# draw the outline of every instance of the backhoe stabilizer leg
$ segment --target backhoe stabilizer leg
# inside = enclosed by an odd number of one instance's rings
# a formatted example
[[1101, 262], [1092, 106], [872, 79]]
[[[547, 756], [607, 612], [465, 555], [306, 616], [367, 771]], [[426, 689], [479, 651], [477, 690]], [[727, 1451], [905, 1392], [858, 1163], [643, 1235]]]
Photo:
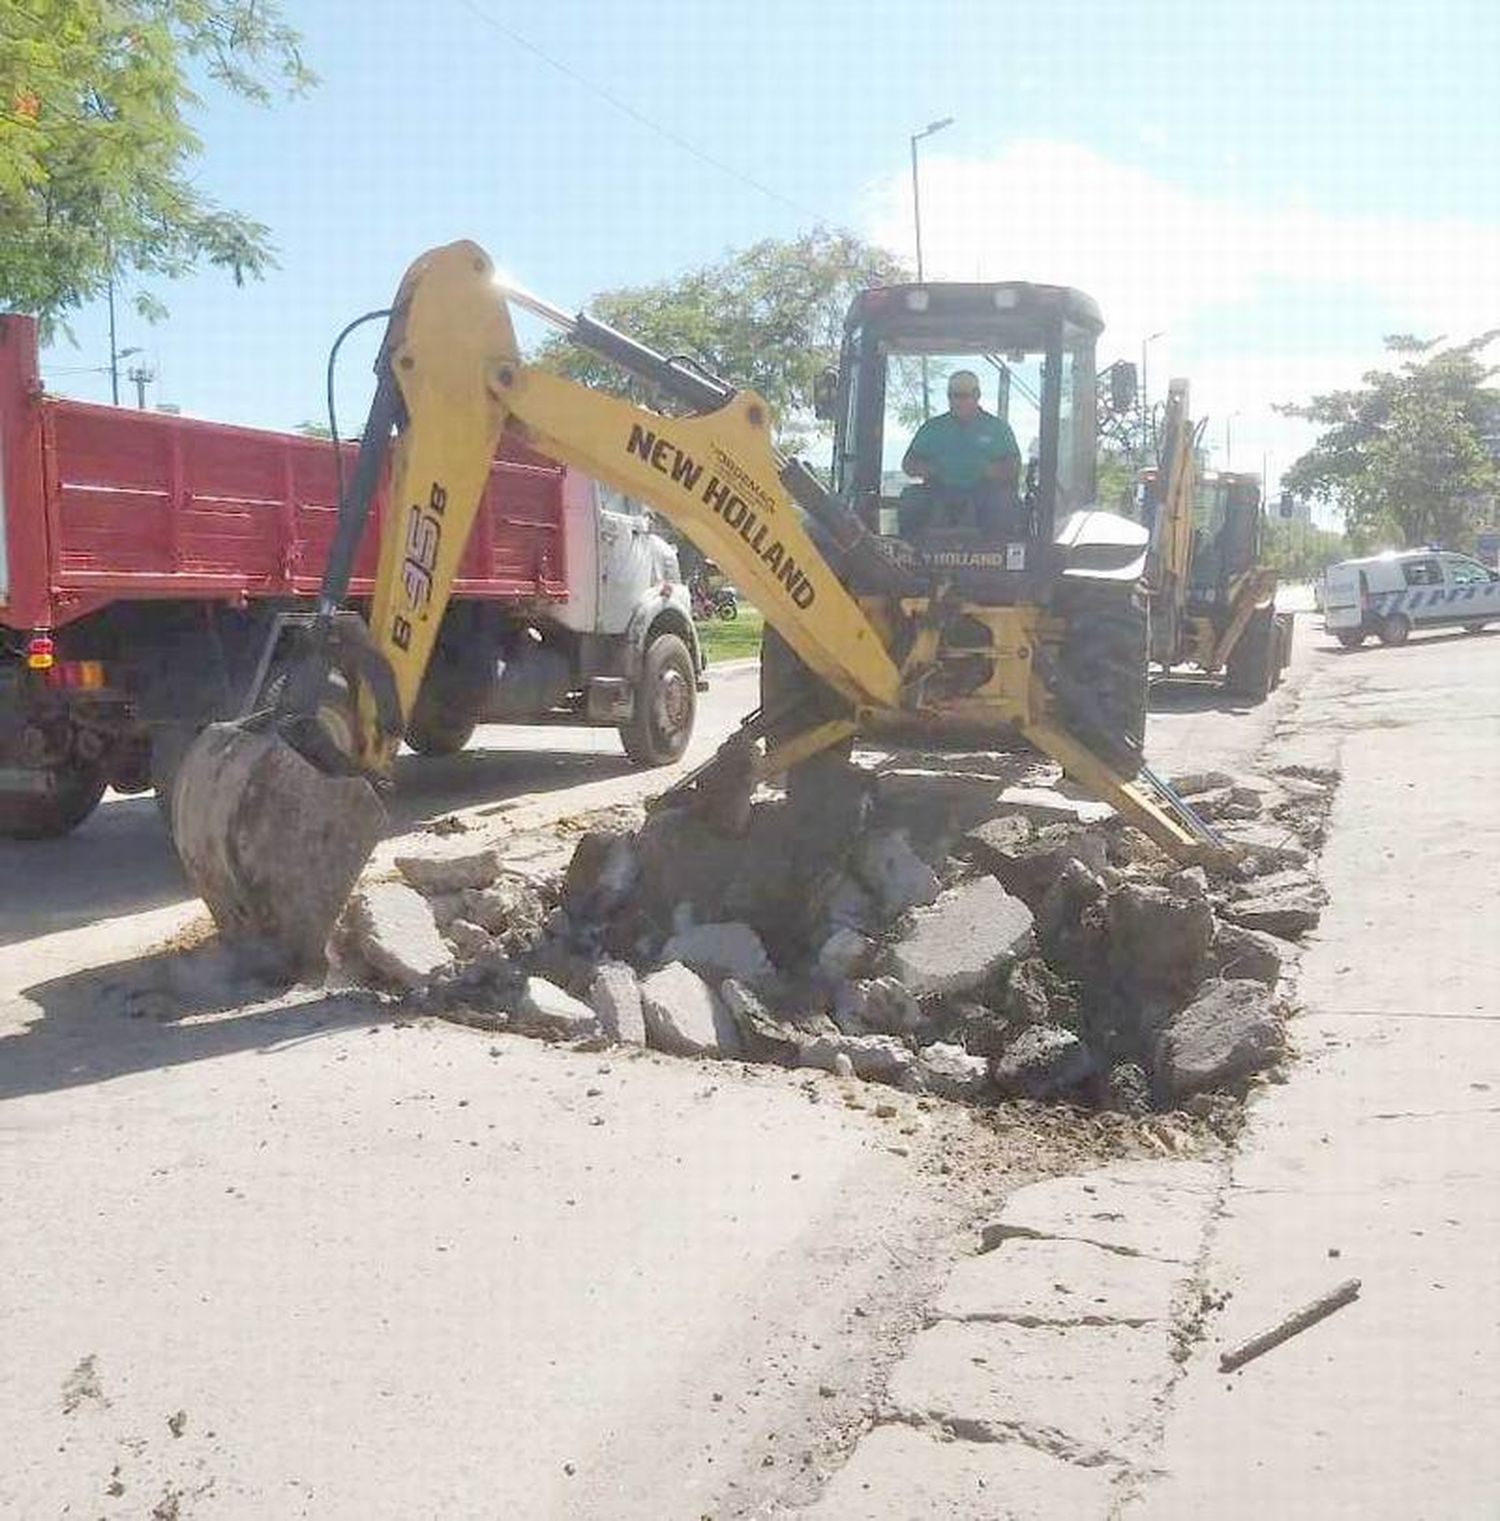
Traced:
[[1121, 816], [1148, 836], [1169, 855], [1188, 864], [1220, 864], [1233, 857], [1233, 847], [1192, 810], [1189, 804], [1143, 765], [1134, 779], [1117, 771], [1066, 732], [1047, 723], [1024, 722], [1017, 725], [1028, 741], [1061, 765], [1065, 772], [1092, 796], [1113, 806]]

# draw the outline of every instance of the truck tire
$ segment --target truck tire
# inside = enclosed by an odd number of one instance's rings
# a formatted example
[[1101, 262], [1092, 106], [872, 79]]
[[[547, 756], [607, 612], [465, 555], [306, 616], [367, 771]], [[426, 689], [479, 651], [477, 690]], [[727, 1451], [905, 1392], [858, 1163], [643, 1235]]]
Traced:
[[1229, 655], [1224, 685], [1226, 692], [1255, 704], [1264, 701], [1273, 689], [1279, 655], [1279, 632], [1273, 610], [1268, 607], [1255, 611]]
[[1055, 608], [1068, 623], [1057, 664], [1049, 675], [1057, 716], [1066, 730], [1116, 771], [1133, 778], [1142, 764], [1146, 720], [1150, 634], [1148, 609], [1134, 586], [1078, 584], [1064, 586]]
[[0, 795], [0, 837], [21, 841], [62, 837], [75, 829], [95, 810], [107, 785], [102, 768], [95, 763], [72, 761], [48, 770], [50, 789], [47, 793]]
[[1363, 645], [1367, 636], [1364, 630], [1344, 630], [1336, 632], [1336, 637], [1339, 643], [1346, 649], [1357, 649]]
[[1382, 644], [1389, 646], [1400, 646], [1406, 643], [1411, 631], [1411, 622], [1404, 614], [1397, 613], [1384, 617], [1377, 630], [1377, 636]]
[[627, 756], [637, 766], [654, 767], [671, 764], [681, 758], [691, 739], [696, 713], [696, 675], [689, 647], [679, 635], [664, 632], [652, 639], [645, 652], [635, 699], [634, 716], [618, 729]]
[[471, 739], [476, 727], [476, 720], [454, 711], [431, 710], [419, 704], [407, 728], [405, 742], [417, 754], [429, 757], [451, 756], [462, 751]]

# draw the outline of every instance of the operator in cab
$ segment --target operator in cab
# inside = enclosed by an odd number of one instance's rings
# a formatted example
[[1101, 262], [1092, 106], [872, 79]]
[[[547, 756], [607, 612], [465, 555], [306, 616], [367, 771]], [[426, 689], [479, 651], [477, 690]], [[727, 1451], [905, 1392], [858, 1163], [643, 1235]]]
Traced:
[[1024, 535], [1025, 518], [1019, 498], [1020, 451], [1008, 421], [982, 410], [980, 382], [975, 372], [960, 369], [949, 376], [947, 391], [950, 411], [926, 420], [915, 434], [901, 464], [903, 472], [923, 483], [902, 494], [900, 507], [901, 537], [916, 540], [938, 532], [970, 533], [995, 542]]

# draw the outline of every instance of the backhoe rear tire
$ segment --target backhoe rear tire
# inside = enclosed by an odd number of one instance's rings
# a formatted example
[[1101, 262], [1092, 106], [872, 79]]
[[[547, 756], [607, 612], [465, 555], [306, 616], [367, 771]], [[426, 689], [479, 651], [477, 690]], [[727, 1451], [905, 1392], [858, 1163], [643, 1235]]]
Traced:
[[0, 794], [0, 837], [18, 841], [34, 841], [64, 836], [80, 825], [96, 808], [106, 788], [106, 779], [102, 768], [95, 763], [74, 760], [49, 769], [46, 774], [47, 792]]
[[1279, 634], [1273, 608], [1267, 607], [1255, 611], [1229, 655], [1224, 686], [1228, 693], [1252, 703], [1262, 702], [1268, 697], [1275, 684], [1280, 653]]
[[1142, 764], [1146, 718], [1150, 632], [1148, 609], [1135, 586], [1066, 584], [1055, 606], [1068, 625], [1051, 684], [1058, 718], [1069, 733], [1119, 773], [1134, 778]]

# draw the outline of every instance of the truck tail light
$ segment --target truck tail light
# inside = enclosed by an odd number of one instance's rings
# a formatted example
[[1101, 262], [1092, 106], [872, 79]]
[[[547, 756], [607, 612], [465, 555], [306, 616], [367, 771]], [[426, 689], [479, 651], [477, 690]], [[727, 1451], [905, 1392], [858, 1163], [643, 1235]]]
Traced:
[[47, 671], [46, 682], [49, 687], [96, 690], [106, 686], [103, 662], [91, 660], [54, 662]]
[[26, 664], [31, 670], [46, 671], [54, 666], [54, 642], [50, 635], [38, 633], [32, 635], [26, 646]]

